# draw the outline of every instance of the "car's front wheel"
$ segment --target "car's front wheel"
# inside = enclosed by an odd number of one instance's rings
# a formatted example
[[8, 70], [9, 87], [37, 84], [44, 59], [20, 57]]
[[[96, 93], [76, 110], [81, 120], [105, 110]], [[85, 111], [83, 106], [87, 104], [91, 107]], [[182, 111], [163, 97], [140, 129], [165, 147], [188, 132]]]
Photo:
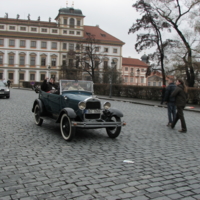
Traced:
[[70, 141], [72, 140], [75, 135], [75, 127], [72, 127], [71, 125], [71, 121], [67, 114], [65, 113], [64, 113], [61, 118], [60, 124], [60, 128], [62, 136], [65, 140]]
[[[107, 133], [110, 138], [114, 138], [118, 137], [121, 131], [121, 126], [117, 126], [115, 127], [110, 127], [106, 128]], [[109, 121], [114, 122], [121, 122], [121, 118], [117, 116], [112, 116], [111, 120]]]
[[40, 118], [40, 108], [38, 104], [36, 104], [34, 108], [34, 113], [35, 121], [36, 125], [41, 126], [43, 122], [43, 119]]

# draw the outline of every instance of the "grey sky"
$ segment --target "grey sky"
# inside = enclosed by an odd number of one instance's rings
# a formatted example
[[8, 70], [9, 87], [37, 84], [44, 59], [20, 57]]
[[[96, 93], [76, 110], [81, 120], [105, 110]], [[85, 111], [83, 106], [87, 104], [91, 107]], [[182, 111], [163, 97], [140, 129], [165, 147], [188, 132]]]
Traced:
[[[68, 0], [68, 6], [71, 7], [74, 1], [74, 8], [82, 10], [83, 15], [85, 15], [84, 24], [94, 26], [99, 25], [101, 29], [116, 37], [126, 43], [123, 47], [123, 57], [141, 58], [141, 57], [145, 52], [139, 54], [135, 51], [134, 46], [136, 39], [136, 35], [132, 34], [128, 35], [128, 31], [132, 24], [139, 15], [136, 12], [132, 5], [136, 0], [73, 0]], [[40, 21], [48, 21], [50, 16], [53, 22], [58, 13], [58, 10], [61, 8], [66, 7], [66, 0], [0, 0], [1, 4], [0, 9], [0, 17], [4, 17], [7, 12], [9, 18], [16, 18], [17, 14], [19, 14], [21, 19], [27, 19], [28, 14], [30, 14], [30, 20], [37, 20], [40, 15]]]

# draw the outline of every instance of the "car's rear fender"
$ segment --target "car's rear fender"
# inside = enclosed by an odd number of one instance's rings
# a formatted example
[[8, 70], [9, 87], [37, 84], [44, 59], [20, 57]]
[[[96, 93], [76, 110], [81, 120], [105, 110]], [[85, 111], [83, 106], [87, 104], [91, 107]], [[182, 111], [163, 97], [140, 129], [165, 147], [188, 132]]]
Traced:
[[32, 112], [34, 112], [34, 108], [36, 104], [38, 104], [40, 108], [40, 113], [43, 113], [44, 109], [43, 108], [43, 104], [41, 100], [40, 99], [36, 99], [34, 102], [32, 110]]
[[110, 112], [113, 117], [114, 115], [119, 117], [123, 117], [123, 113], [120, 111], [114, 108], [110, 108], [108, 111]]
[[77, 115], [76, 115], [75, 111], [71, 108], [63, 108], [60, 113], [58, 119], [57, 118], [56, 123], [59, 123], [61, 118], [64, 113], [66, 113], [70, 119], [75, 119]]

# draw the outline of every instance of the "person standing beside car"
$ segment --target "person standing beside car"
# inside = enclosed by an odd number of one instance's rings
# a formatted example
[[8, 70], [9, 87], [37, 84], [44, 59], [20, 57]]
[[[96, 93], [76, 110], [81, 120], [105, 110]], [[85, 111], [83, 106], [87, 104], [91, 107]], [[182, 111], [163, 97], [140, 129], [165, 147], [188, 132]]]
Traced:
[[176, 114], [175, 98], [176, 97], [171, 97], [172, 92], [175, 90], [176, 86], [174, 83], [174, 79], [172, 78], [170, 79], [169, 80], [169, 84], [166, 89], [165, 93], [164, 102], [168, 103], [167, 104], [168, 114], [168, 122], [167, 126], [171, 126], [171, 125], [175, 118]]
[[171, 96], [172, 98], [175, 97], [175, 104], [177, 108], [177, 111], [176, 116], [173, 122], [172, 123], [171, 128], [173, 129], [175, 126], [178, 120], [180, 119], [181, 123], [181, 130], [180, 128], [179, 132], [186, 133], [187, 131], [187, 129], [183, 112], [183, 110], [186, 104], [187, 98], [187, 88], [184, 83], [183, 80], [180, 79], [176, 81], [176, 85], [177, 85], [175, 89], [172, 93]]
[[10, 88], [11, 82], [8, 78], [7, 84], [8, 88]]

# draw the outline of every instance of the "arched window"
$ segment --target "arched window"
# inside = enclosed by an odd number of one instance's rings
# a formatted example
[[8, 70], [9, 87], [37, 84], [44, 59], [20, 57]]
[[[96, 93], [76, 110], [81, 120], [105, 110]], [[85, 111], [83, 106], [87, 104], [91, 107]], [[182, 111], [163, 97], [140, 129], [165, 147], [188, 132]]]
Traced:
[[75, 23], [75, 22], [74, 18], [70, 18], [70, 27], [74, 27]]

